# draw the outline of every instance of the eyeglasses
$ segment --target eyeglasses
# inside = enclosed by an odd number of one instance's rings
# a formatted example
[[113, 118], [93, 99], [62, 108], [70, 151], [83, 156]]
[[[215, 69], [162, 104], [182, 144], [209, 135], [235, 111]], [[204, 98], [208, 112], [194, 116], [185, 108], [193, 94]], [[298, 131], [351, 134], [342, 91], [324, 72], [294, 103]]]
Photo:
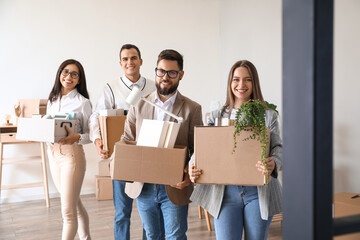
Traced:
[[63, 69], [61, 72], [61, 74], [65, 77], [69, 75], [70, 73], [71, 78], [75, 79], [79, 78], [80, 74], [74, 71], [75, 72], [69, 72], [69, 70], [67, 69]]
[[155, 68], [155, 72], [158, 77], [163, 77], [167, 74], [169, 78], [176, 78], [181, 71], [170, 70], [168, 71], [161, 69]]

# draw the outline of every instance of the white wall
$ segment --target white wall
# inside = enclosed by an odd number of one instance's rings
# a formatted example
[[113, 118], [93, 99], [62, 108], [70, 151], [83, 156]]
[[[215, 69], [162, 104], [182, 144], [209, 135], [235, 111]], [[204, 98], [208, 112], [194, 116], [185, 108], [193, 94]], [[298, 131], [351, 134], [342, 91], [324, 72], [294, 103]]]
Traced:
[[[236, 60], [249, 59], [257, 66], [264, 97], [269, 101], [278, 105], [281, 115], [282, 111], [281, 69], [282, 51], [281, 0], [266, 1], [262, 0], [185, 0], [91, 1], [81, 0], [77, 1], [15, 0], [0, 0], [0, 118], [6, 113], [12, 113], [13, 105], [21, 98], [47, 98], [53, 84], [57, 68], [64, 59], [75, 58], [83, 64], [87, 77], [89, 94], [94, 107], [105, 83], [116, 78], [122, 73], [119, 65], [118, 51], [123, 43], [134, 43], [140, 48], [144, 61], [141, 71], [144, 76], [154, 78], [154, 70], [158, 53], [165, 48], [174, 48], [184, 55], [185, 74], [179, 89], [185, 95], [199, 102], [203, 107], [203, 112], [209, 111], [211, 102], [216, 100], [224, 104], [227, 75], [231, 66]], [[356, 171], [359, 167], [356, 135], [360, 130], [355, 123], [359, 113], [356, 104], [356, 88], [359, 84], [356, 78], [359, 67], [359, 49], [356, 44], [360, 39], [356, 23], [360, 21], [358, 13], [360, 9], [358, 1], [354, 0], [336, 1], [335, 22], [335, 121], [334, 125], [335, 159], [335, 191], [347, 191], [360, 192], [358, 175]], [[23, 180], [41, 180], [41, 172], [39, 166], [14, 166], [6, 165], [3, 169], [2, 184], [17, 183]], [[90, 144], [85, 146], [87, 161], [87, 170], [83, 186], [82, 193], [93, 193], [98, 159], [94, 145]], [[2, 202], [42, 198], [42, 188], [1, 191]], [[30, 147], [23, 148], [7, 146], [5, 151], [8, 156], [37, 152]], [[57, 194], [50, 176], [50, 191], [53, 197]], [[343, 87], [345, 83], [350, 87]]]
[[334, 46], [334, 188], [335, 192], [351, 192], [360, 193], [360, 163], [359, 159], [360, 153], [360, 138], [360, 127], [359, 123], [360, 115], [359, 98], [360, 80], [359, 78], [360, 74], [360, 49], [359, 45], [360, 41], [360, 29], [358, 25], [360, 22], [360, 1], [354, 0], [348, 0], [344, 1], [338, 0], [335, 3], [335, 20], [334, 25], [335, 29]]
[[225, 101], [226, 86], [229, 69], [237, 60], [246, 59], [254, 63], [258, 71], [263, 95], [266, 100], [277, 105], [281, 114], [282, 104], [282, 84], [281, 80], [282, 76], [282, 2], [281, 0], [264, 1], [264, 0], [243, 1], [235, 0], [221, 1], [220, 8], [220, 64], [220, 82], [219, 87], [223, 96], [223, 104]]
[[[65, 59], [74, 58], [80, 61], [85, 69], [90, 97], [94, 107], [104, 85], [122, 74], [119, 64], [119, 48], [126, 43], [133, 43], [141, 49], [143, 60], [142, 75], [153, 78], [157, 57], [161, 50], [168, 48], [176, 49], [184, 55], [184, 66], [185, 74], [179, 88], [182, 93], [197, 101], [204, 106], [204, 111], [209, 111], [209, 103], [213, 96], [219, 94], [217, 88], [212, 83], [219, 79], [219, 9], [217, 0], [179, 1], [158, 0], [154, 1], [141, 0], [135, 1], [56, 1], [36, 0], [31, 2], [24, 0], [15, 1], [3, 0], [0, 3], [0, 102], [0, 118], [6, 113], [12, 113], [14, 104], [21, 98], [47, 98], [53, 84], [58, 66]], [[41, 172], [39, 166], [14, 166], [6, 165], [3, 169], [3, 185], [31, 179], [37, 181], [41, 180]], [[82, 190], [83, 193], [94, 192], [94, 176], [97, 171], [98, 158], [93, 144], [85, 146], [87, 161], [87, 170]], [[42, 188], [2, 191], [3, 201], [22, 200], [37, 198], [42, 198]], [[5, 146], [5, 153], [11, 156], [16, 155], [22, 148]], [[57, 195], [54, 186], [50, 180], [50, 193]]]

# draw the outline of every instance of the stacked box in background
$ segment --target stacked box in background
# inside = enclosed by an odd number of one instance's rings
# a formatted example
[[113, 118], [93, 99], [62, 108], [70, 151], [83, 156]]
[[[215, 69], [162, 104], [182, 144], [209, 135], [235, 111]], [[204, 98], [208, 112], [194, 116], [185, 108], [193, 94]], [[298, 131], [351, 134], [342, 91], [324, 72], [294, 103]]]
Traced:
[[[360, 214], [360, 194], [358, 193], [341, 192], [334, 195], [333, 199], [334, 215], [335, 218], [347, 217], [348, 216]], [[334, 237], [334, 240], [356, 240], [360, 239], [360, 233], [358, 232], [357, 232], [349, 234], [341, 235]]]
[[[119, 141], [124, 131], [124, 127], [126, 118], [123, 114], [122, 116], [99, 116], [99, 123], [102, 140], [104, 146], [103, 149], [105, 150], [109, 150], [109, 157], [113, 152], [115, 142]], [[95, 180], [96, 198], [98, 200], [111, 200], [113, 197], [113, 193], [112, 180], [110, 176], [110, 168], [109, 170], [110, 160], [108, 159], [102, 159], [98, 164], [98, 175], [95, 176]]]
[[45, 115], [46, 113], [47, 103], [47, 99], [21, 99], [17, 101], [20, 108], [20, 115], [19, 117], [27, 118], [31, 118], [33, 114]]

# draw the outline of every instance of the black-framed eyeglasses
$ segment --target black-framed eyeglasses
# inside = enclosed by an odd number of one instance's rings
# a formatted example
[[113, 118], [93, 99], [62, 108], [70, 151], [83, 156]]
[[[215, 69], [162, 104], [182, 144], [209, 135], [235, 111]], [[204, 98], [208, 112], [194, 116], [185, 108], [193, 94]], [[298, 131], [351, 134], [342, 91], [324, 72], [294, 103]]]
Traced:
[[76, 72], [75, 71], [71, 72], [67, 69], [63, 69], [61, 72], [61, 74], [65, 77], [69, 75], [70, 73], [71, 78], [75, 79], [79, 78], [80, 74]]
[[155, 70], [156, 76], [160, 77], [164, 77], [165, 75], [166, 74], [167, 74], [169, 78], [176, 78], [181, 71], [180, 69], [180, 71], [172, 70], [167, 71], [162, 69], [155, 68]]

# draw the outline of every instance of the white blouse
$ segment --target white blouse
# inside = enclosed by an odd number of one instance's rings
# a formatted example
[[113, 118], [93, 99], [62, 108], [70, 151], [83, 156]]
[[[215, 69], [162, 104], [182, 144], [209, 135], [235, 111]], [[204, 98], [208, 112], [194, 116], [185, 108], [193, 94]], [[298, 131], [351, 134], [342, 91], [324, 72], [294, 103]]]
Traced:
[[86, 98], [79, 93], [76, 88], [70, 92], [66, 95], [65, 95], [51, 103], [48, 100], [47, 109], [47, 114], [51, 114], [50, 115], [59, 113], [74, 112], [75, 114], [75, 120], [77, 120], [77, 133], [81, 135], [81, 140], [78, 144], [86, 144], [91, 142], [89, 139], [89, 127], [88, 125], [89, 119], [92, 113], [92, 105], [89, 99]]

